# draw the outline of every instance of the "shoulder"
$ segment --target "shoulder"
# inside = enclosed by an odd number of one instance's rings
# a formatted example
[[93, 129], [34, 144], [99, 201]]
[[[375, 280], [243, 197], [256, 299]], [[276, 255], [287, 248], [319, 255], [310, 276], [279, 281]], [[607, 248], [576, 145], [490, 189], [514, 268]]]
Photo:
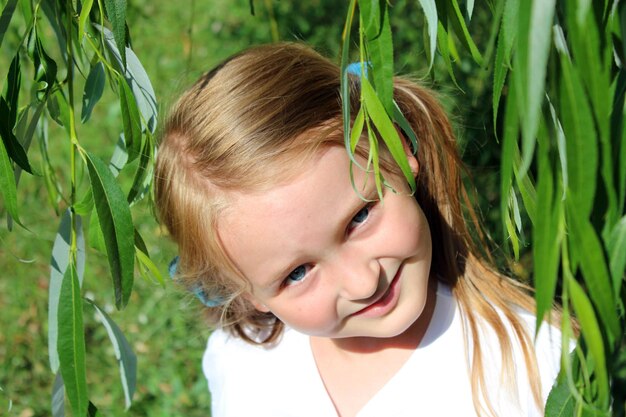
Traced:
[[213, 332], [209, 338], [203, 358], [203, 371], [207, 379], [211, 397], [212, 417], [223, 417], [252, 415], [260, 417], [273, 417], [277, 415], [293, 415], [288, 412], [302, 408], [296, 403], [303, 403], [309, 400], [306, 393], [320, 391], [310, 389], [313, 383], [316, 370], [310, 351], [307, 337], [293, 330], [286, 329], [278, 342], [270, 347], [251, 344], [219, 328]]

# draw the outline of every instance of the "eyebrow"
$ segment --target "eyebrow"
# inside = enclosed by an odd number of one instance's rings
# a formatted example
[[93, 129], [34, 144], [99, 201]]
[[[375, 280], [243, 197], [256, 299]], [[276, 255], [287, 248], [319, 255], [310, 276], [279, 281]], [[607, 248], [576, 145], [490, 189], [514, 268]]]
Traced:
[[[351, 203], [348, 212], [343, 217], [335, 228], [345, 228], [351, 221], [354, 216], [366, 205], [379, 200], [378, 192], [372, 180], [371, 185], [367, 183], [364, 192], [353, 190], [356, 198], [357, 203]], [[296, 261], [290, 263], [284, 268], [280, 269], [278, 273], [272, 274], [273, 278], [262, 284], [260, 288], [264, 290], [268, 290], [273, 288], [280, 284], [294, 269], [304, 264]]]

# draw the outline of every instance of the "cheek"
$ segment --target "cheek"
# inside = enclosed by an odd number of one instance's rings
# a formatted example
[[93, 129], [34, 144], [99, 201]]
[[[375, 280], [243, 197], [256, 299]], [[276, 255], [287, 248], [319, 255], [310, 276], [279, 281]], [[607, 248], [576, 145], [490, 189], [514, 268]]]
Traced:
[[430, 232], [427, 221], [417, 202], [410, 197], [406, 197], [408, 200], [403, 201], [396, 211], [390, 216], [388, 225], [385, 229], [388, 236], [387, 243], [395, 242], [395, 249], [401, 253], [408, 255], [414, 254], [417, 252], [426, 256], [430, 253], [432, 244]]
[[288, 326], [305, 334], [312, 335], [319, 335], [324, 334], [330, 329], [334, 328], [336, 317], [336, 309], [334, 304], [318, 298], [314, 301], [305, 301], [301, 299], [287, 306], [277, 307], [271, 310], [278, 318]]

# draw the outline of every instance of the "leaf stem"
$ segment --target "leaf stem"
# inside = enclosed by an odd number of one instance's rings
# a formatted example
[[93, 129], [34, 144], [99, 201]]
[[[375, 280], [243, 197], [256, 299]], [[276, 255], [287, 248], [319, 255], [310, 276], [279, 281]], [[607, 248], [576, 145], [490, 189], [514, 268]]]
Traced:
[[73, 208], [77, 201], [77, 178], [76, 157], [78, 140], [76, 130], [74, 99], [74, 53], [72, 45], [72, 20], [73, 16], [72, 3], [67, 1], [66, 6], [66, 11], [67, 35], [66, 39], [67, 69], [68, 103], [69, 126], [70, 144], [70, 195], [71, 217], [70, 259], [72, 264], [76, 265], [77, 243], [77, 223], [75, 213]]

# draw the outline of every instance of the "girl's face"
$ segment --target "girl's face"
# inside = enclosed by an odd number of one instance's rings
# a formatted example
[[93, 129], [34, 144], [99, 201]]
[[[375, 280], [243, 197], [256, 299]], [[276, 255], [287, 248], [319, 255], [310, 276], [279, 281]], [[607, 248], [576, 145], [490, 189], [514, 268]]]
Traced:
[[[226, 252], [251, 284], [250, 300], [260, 311], [270, 311], [288, 326], [308, 335], [333, 338], [368, 337], [387, 338], [400, 335], [420, 317], [426, 302], [432, 251], [430, 231], [424, 214], [402, 179], [388, 176], [397, 193], [385, 188], [384, 201], [379, 201], [373, 176], [354, 167], [354, 180], [357, 188], [370, 202], [362, 200], [355, 192], [349, 177], [349, 160], [344, 149], [336, 146], [320, 151], [319, 157], [304, 165], [300, 174], [293, 179], [262, 192], [228, 194], [231, 203], [219, 225], [219, 234]], [[417, 160], [409, 154], [411, 166], [417, 171]]]

